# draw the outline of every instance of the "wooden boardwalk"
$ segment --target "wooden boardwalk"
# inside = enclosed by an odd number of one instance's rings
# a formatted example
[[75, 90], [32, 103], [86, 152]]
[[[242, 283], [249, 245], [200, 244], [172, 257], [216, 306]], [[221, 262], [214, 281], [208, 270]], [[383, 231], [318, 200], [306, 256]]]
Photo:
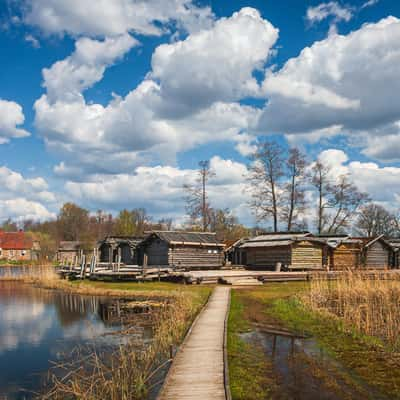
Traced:
[[207, 304], [195, 322], [190, 332], [175, 358], [159, 396], [157, 400], [206, 400], [210, 399], [217, 400], [226, 400], [227, 396], [225, 392], [224, 375], [224, 352], [225, 320], [229, 307], [230, 288], [218, 286], [214, 290]]

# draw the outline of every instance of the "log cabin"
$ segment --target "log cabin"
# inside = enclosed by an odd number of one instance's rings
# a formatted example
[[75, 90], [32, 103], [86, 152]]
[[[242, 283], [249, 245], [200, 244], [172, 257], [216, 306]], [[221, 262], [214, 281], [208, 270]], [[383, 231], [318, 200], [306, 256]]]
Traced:
[[81, 251], [81, 242], [79, 241], [60, 241], [56, 255], [56, 260], [60, 263], [68, 264], [71, 263], [75, 262], [80, 255]]
[[99, 261], [102, 262], [112, 263], [117, 262], [119, 256], [121, 262], [127, 265], [138, 265], [140, 258], [140, 244], [143, 240], [143, 237], [125, 236], [107, 236], [106, 238], [98, 243], [99, 255]]
[[391, 267], [391, 263], [393, 248], [384, 238], [384, 235], [380, 235], [380, 236], [368, 241], [364, 244], [362, 256], [362, 267], [366, 269], [387, 269]]
[[143, 258], [142, 262], [144, 266], [167, 266], [176, 269], [216, 269], [223, 266], [224, 258], [224, 244], [218, 241], [215, 233], [205, 232], [153, 231], [152, 231], [140, 245], [142, 250]]
[[363, 241], [356, 239], [348, 238], [338, 243], [336, 247], [330, 249], [329, 270], [351, 270], [360, 268], [361, 264], [361, 258]]
[[352, 238], [348, 235], [320, 235], [319, 238], [325, 240], [328, 245], [325, 249], [324, 264], [327, 265], [329, 270], [352, 270], [360, 267], [363, 244], [362, 239]]
[[284, 269], [295, 270], [322, 269], [325, 268], [323, 260], [324, 250], [327, 244], [324, 240], [313, 237], [309, 232], [299, 232], [297, 233], [283, 233], [269, 234], [256, 237], [247, 240], [238, 247], [237, 251], [241, 253], [241, 260], [243, 265], [250, 269], [274, 269], [280, 264]]

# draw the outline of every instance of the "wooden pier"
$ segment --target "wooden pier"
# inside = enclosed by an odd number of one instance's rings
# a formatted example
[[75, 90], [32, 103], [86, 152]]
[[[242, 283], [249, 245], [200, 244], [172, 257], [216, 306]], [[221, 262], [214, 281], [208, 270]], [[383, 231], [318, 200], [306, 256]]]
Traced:
[[214, 290], [207, 304], [195, 322], [175, 358], [157, 400], [204, 400], [208, 399], [219, 400], [229, 400], [229, 386], [226, 381], [226, 362], [225, 351], [226, 317], [229, 309], [230, 287], [217, 286]]
[[[152, 266], [127, 265], [120, 262], [96, 262], [96, 255], [93, 255], [88, 262], [83, 254], [79, 259], [68, 265], [60, 267], [58, 271], [59, 275], [65, 278], [76, 279], [109, 280], [121, 280], [141, 282], [150, 281], [163, 281], [176, 282], [190, 284], [223, 284], [237, 286], [253, 286], [271, 282], [309, 281], [315, 278], [315, 276], [324, 276], [328, 279], [336, 279], [346, 271], [317, 271], [313, 270], [309, 271], [292, 271], [288, 272], [280, 271], [278, 272], [266, 270], [248, 270], [241, 268], [206, 270], [198, 270], [187, 271], [171, 267], [167, 265]], [[378, 276], [388, 279], [397, 279], [400, 275], [400, 269], [394, 270], [357, 270], [354, 272], [361, 272], [367, 278], [375, 279]]]

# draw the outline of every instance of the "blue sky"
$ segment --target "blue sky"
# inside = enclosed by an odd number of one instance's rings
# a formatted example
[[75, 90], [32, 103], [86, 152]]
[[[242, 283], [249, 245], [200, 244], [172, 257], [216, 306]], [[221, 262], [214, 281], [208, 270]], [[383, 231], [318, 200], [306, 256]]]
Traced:
[[247, 206], [248, 195], [244, 179], [249, 154], [258, 140], [267, 135], [284, 144], [300, 146], [312, 160], [319, 157], [330, 163], [336, 173], [349, 173], [361, 190], [368, 191], [374, 200], [396, 210], [400, 191], [400, 78], [400, 3], [394, 0], [314, 1], [287, 0], [279, 2], [274, 1], [102, 0], [95, 4], [89, 0], [2, 0], [0, 4], [0, 158], [0, 221], [10, 217], [44, 219], [53, 217], [63, 201], [74, 201], [92, 210], [100, 208], [113, 212], [125, 207], [145, 206], [155, 217], [167, 216], [183, 222], [182, 184], [194, 182], [196, 165], [200, 159], [209, 159], [218, 176], [211, 183], [210, 198], [215, 206], [231, 208], [245, 223], [254, 223]]

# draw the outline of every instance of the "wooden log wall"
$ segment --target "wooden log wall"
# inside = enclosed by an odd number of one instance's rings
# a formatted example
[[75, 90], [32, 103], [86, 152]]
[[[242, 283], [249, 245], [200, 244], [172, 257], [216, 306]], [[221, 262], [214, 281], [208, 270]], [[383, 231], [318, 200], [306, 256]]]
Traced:
[[381, 242], [377, 241], [367, 248], [365, 254], [364, 264], [367, 269], [384, 269], [389, 267], [389, 263], [390, 253], [389, 249], [384, 245]]
[[353, 244], [341, 244], [335, 249], [331, 249], [332, 253], [331, 257], [330, 268], [332, 270], [344, 270], [355, 269], [359, 267], [360, 263], [360, 258], [361, 250]]
[[291, 261], [291, 250], [290, 246], [276, 246], [278, 247], [252, 248], [246, 248], [247, 265], [251, 267], [263, 268], [274, 269], [277, 263], [281, 263], [283, 265], [290, 265]]
[[292, 254], [291, 267], [302, 269], [315, 268], [321, 269], [323, 266], [323, 248], [320, 244], [309, 242], [301, 242], [293, 244], [292, 249]]
[[169, 248], [168, 257], [168, 263], [172, 266], [186, 268], [217, 268], [222, 266], [224, 257], [223, 252], [221, 248], [202, 246], [203, 247], [179, 245], [175, 245]]

